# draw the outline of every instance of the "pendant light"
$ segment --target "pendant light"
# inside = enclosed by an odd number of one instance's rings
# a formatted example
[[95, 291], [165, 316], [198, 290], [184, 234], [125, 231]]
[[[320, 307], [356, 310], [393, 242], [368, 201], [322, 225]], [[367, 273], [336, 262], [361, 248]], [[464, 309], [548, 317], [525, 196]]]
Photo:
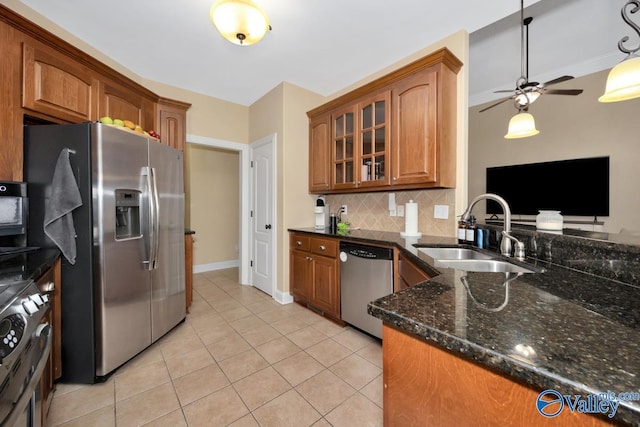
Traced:
[[524, 111], [520, 111], [509, 120], [508, 133], [503, 137], [506, 139], [515, 139], [533, 136], [539, 134], [539, 130], [536, 129], [534, 116], [529, 113]]
[[258, 42], [263, 38], [267, 31], [271, 30], [268, 17], [264, 11], [251, 0], [218, 0], [212, 6], [210, 10], [210, 19], [216, 28], [224, 38], [233, 43], [243, 46], [248, 46]]
[[[527, 112], [529, 104], [535, 100], [530, 98], [530, 93], [525, 92], [524, 87], [528, 81], [525, 75], [525, 61], [523, 53], [521, 56], [521, 76], [516, 82], [516, 96], [513, 103], [519, 112], [510, 119], [508, 129], [508, 133], [503, 137], [506, 139], [515, 139], [533, 136], [540, 133], [535, 126], [535, 121], [534, 116]], [[520, 16], [521, 32], [521, 52], [524, 52], [524, 0], [521, 0]]]
[[[619, 41], [618, 46], [619, 50], [628, 55], [623, 61], [615, 66], [609, 73], [607, 79], [605, 93], [598, 100], [603, 103], [622, 101], [640, 97], [640, 57], [636, 54], [640, 49], [640, 45], [634, 49], [629, 49], [624, 47], [624, 43], [628, 41], [630, 37], [626, 36]], [[622, 18], [637, 34], [640, 38], [640, 27], [631, 20], [627, 12], [632, 13], [637, 13], [640, 9], [640, 0], [628, 0], [621, 10]]]

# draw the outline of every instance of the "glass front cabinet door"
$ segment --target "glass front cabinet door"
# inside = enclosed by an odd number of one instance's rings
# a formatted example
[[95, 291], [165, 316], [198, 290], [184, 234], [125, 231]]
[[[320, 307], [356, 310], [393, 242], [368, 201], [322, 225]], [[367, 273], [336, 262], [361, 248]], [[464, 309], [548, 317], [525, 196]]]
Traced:
[[390, 115], [390, 91], [384, 91], [363, 100], [357, 104], [334, 112], [332, 116], [332, 158], [333, 162], [332, 189], [343, 189], [389, 185], [390, 181], [389, 167]]

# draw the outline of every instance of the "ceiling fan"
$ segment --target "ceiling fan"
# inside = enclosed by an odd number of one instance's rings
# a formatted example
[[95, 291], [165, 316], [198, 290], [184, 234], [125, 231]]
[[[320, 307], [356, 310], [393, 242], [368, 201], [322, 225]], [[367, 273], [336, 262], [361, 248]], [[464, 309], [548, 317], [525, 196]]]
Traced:
[[[574, 78], [575, 77], [565, 75], [543, 83], [528, 81], [529, 55], [529, 24], [533, 21], [532, 17], [524, 18], [523, 6], [524, 0], [521, 0], [521, 8], [520, 12], [521, 22], [521, 75], [516, 82], [516, 90], [500, 90], [493, 93], [511, 93], [513, 94], [479, 111], [483, 112], [503, 103], [511, 99], [517, 104], [518, 109], [526, 111], [529, 104], [533, 103], [541, 94], [557, 95], [578, 95], [582, 93], [583, 89], [549, 89], [548, 87]], [[526, 47], [525, 44], [525, 27], [526, 29]]]

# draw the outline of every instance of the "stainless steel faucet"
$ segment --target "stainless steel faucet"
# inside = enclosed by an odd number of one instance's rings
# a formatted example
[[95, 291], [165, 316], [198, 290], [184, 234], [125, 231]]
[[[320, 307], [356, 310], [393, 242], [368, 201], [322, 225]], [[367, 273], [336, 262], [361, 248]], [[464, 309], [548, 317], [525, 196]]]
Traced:
[[509, 257], [511, 256], [511, 241], [513, 241], [515, 246], [514, 257], [518, 260], [523, 261], [525, 258], [525, 253], [524, 244], [509, 233], [511, 233], [511, 212], [508, 203], [501, 197], [495, 194], [489, 193], [482, 194], [474, 198], [462, 215], [461, 220], [465, 222], [469, 222], [471, 214], [473, 208], [479, 201], [487, 199], [493, 200], [499, 203], [503, 211], [504, 215], [503, 230], [501, 234], [500, 250], [502, 255]]

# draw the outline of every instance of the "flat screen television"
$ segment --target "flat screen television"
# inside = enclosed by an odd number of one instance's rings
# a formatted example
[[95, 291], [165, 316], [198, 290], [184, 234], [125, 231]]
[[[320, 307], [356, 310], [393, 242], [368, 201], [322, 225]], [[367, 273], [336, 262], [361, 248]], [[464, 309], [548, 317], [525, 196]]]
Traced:
[[[609, 156], [534, 163], [486, 168], [486, 192], [500, 195], [507, 201], [513, 214], [526, 215], [535, 215], [541, 210], [556, 210], [567, 216], [609, 216]], [[487, 214], [501, 214], [502, 210], [497, 202], [487, 200]]]

